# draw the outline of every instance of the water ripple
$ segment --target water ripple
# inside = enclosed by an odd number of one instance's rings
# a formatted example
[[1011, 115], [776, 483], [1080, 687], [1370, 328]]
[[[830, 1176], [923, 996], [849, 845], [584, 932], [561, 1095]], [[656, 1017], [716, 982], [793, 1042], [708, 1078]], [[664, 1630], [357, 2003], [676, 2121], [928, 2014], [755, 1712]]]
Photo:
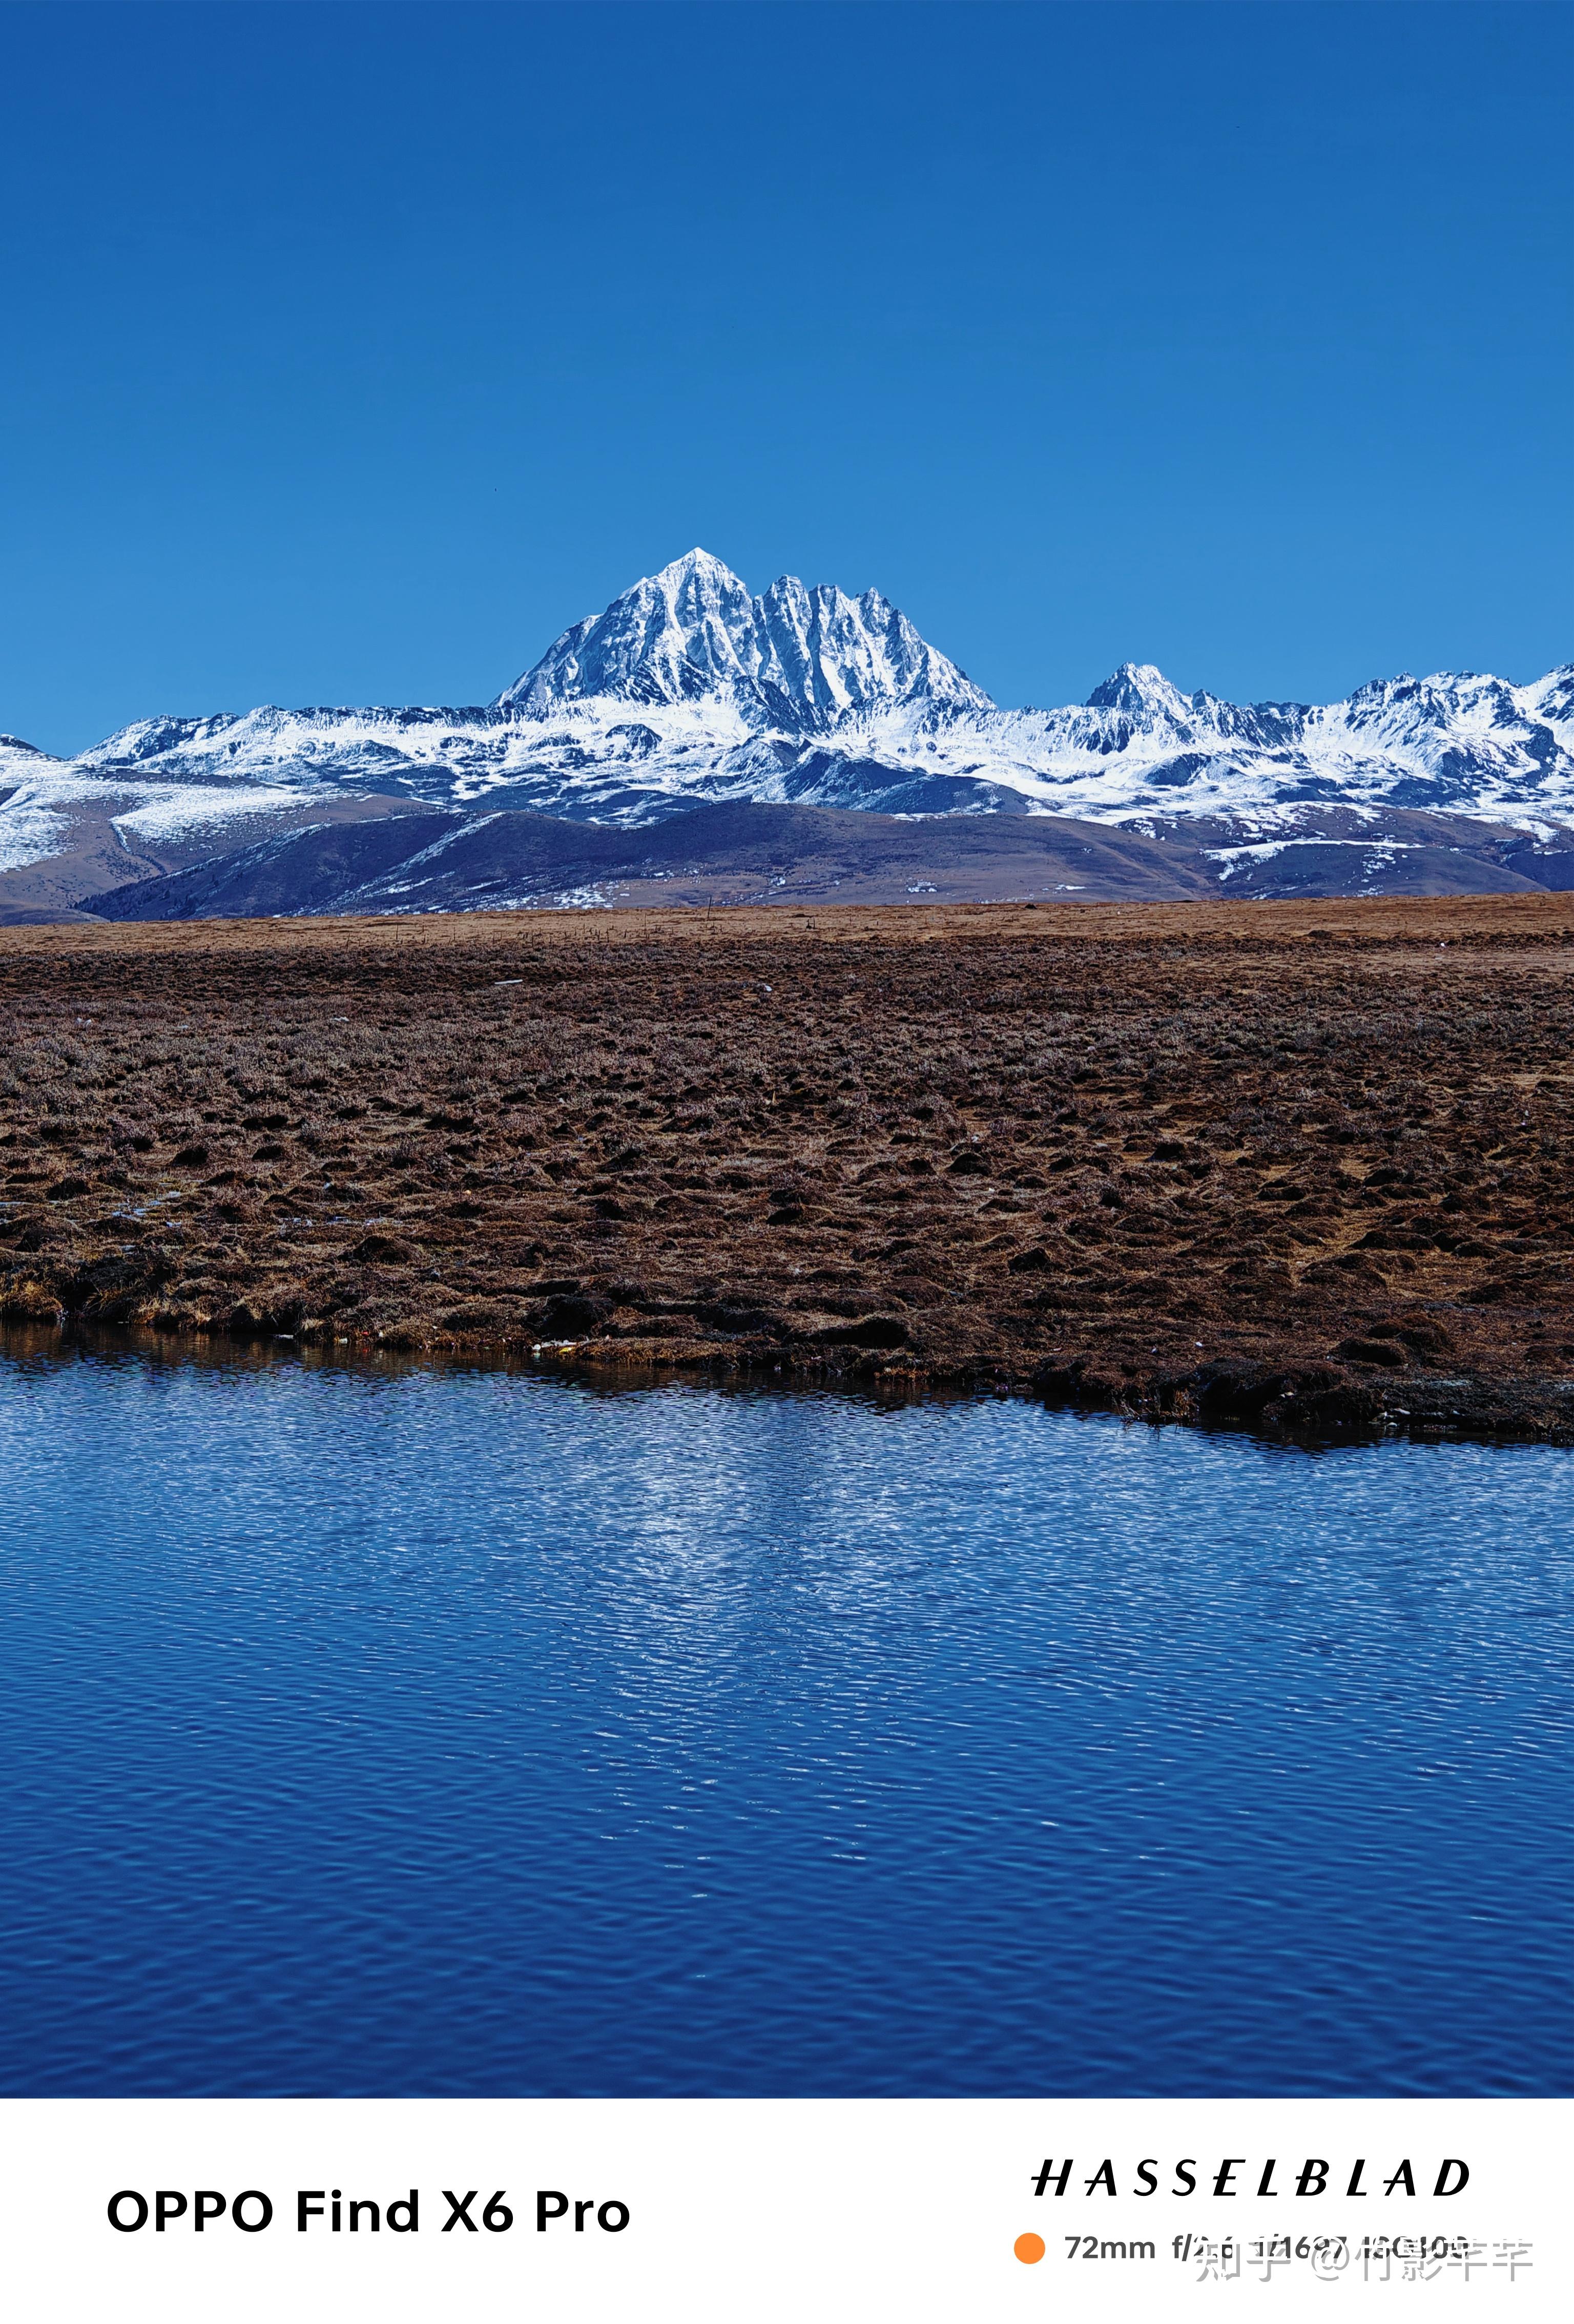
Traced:
[[0, 1921], [8, 1995], [0, 2087], [41, 2092], [1535, 2093], [1569, 2085], [1569, 2012], [1571, 1456], [1529, 1448], [1385, 1443], [1310, 1456], [1235, 1437], [1137, 1429], [990, 1399], [888, 1411], [845, 1399], [662, 1388], [617, 1396], [520, 1376], [35, 1355], [0, 1361], [0, 1721], [7, 1773]]

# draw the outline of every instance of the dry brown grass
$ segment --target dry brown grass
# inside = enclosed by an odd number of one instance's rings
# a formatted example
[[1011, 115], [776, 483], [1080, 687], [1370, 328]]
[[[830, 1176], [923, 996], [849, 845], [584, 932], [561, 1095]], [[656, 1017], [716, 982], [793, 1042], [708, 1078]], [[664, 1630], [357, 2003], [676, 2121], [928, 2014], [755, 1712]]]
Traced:
[[1493, 897], [1271, 905], [990, 907], [188, 924], [0, 930], [0, 1290], [7, 1313], [387, 1346], [573, 1347], [577, 1360], [920, 1379], [1007, 1379], [1132, 1410], [1244, 1414], [1285, 1428], [1365, 1425], [1381, 1416], [1560, 1437], [1574, 1425], [1569, 1194], [1574, 1178], [1574, 898]]

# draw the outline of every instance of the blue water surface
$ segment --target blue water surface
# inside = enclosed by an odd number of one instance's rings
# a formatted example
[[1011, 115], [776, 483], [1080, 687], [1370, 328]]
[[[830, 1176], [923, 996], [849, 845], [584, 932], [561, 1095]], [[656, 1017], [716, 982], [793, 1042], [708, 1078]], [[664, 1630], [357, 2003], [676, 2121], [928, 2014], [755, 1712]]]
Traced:
[[1541, 2093], [1570, 2089], [1570, 1568], [1574, 1562], [1574, 1461], [1552, 1450], [1391, 1442], [1315, 1453], [983, 1399], [887, 1409], [851, 1399], [665, 1386], [620, 1393], [496, 1370], [310, 1369], [299, 1362], [24, 1350], [0, 1360], [1, 2088], [24, 2093], [990, 2094]]

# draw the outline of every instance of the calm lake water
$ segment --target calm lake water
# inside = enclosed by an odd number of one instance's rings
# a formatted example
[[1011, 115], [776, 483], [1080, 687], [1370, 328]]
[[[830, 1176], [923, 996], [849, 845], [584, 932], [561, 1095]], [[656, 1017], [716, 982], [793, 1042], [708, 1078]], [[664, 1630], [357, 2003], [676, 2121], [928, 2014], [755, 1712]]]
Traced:
[[1570, 2088], [1570, 1569], [1574, 1564], [1574, 1460], [1555, 1451], [1390, 1443], [1316, 1453], [984, 1400], [887, 1410], [850, 1399], [664, 1388], [621, 1393], [487, 1370], [369, 1371], [275, 1362], [15, 1351], [0, 1360], [1, 2088], [24, 2093], [1544, 2093]]

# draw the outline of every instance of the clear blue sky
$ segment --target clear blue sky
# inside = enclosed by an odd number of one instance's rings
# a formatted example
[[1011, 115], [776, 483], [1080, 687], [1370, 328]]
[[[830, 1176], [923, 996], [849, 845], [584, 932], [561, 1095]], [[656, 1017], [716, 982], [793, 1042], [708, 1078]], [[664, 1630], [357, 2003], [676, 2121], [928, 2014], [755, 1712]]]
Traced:
[[1574, 15], [1556, 0], [1428, 5], [1, 5], [0, 728], [69, 751], [136, 716], [282, 704], [486, 700], [568, 623], [695, 542], [759, 587], [781, 571], [884, 591], [1002, 702], [1077, 700], [1125, 658], [1236, 697], [1331, 698], [1374, 674], [1455, 666], [1526, 678], [1574, 655], [1569, 88]]

